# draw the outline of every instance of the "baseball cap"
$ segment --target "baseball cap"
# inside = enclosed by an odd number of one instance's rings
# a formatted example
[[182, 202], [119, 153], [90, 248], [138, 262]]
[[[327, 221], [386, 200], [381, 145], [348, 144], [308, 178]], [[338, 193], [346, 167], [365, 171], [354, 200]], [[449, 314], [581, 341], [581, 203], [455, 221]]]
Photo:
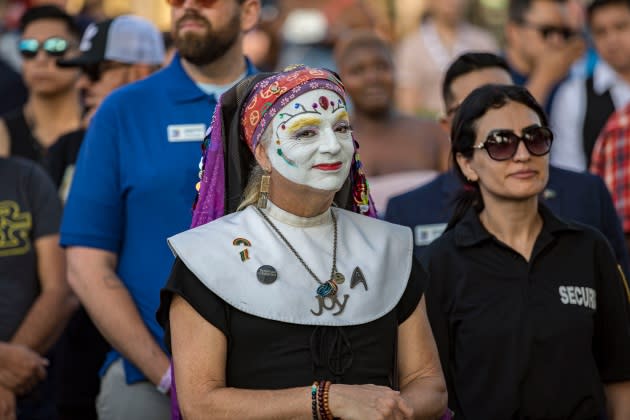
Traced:
[[165, 54], [164, 42], [160, 32], [154, 24], [142, 17], [131, 15], [123, 15], [112, 19], [90, 24], [85, 30], [79, 46], [80, 55], [69, 59], [58, 60], [57, 64], [62, 67], [76, 67], [97, 64], [104, 61], [109, 60], [125, 63], [162, 64]]

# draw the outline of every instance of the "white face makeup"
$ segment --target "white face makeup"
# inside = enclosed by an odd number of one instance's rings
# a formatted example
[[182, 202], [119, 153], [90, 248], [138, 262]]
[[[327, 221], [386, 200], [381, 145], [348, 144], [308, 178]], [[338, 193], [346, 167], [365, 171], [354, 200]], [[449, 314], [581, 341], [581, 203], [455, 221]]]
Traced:
[[272, 122], [273, 136], [267, 150], [273, 168], [290, 181], [316, 189], [328, 191], [336, 191], [340, 189], [348, 175], [354, 150], [347, 110], [340, 96], [332, 91], [317, 88], [300, 96], [281, 109]]

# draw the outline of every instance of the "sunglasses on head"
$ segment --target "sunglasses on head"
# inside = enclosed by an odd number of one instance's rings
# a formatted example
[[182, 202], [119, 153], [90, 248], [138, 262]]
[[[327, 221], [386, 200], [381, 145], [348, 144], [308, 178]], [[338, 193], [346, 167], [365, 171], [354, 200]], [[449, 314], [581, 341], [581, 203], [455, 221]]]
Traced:
[[521, 22], [522, 25], [534, 29], [540, 33], [543, 39], [547, 40], [553, 36], [556, 35], [560, 37], [565, 40], [568, 40], [577, 34], [577, 32], [571, 28], [566, 26], [561, 26], [542, 24], [535, 24], [528, 22]]
[[43, 49], [50, 57], [62, 57], [70, 47], [70, 43], [65, 39], [58, 37], [52, 37], [41, 42], [35, 39], [21, 39], [19, 43], [19, 51], [22, 57], [26, 59], [31, 59], [37, 56], [40, 49]]
[[522, 136], [519, 136], [511, 130], [505, 129], [501, 129], [493, 130], [489, 133], [484, 142], [472, 147], [472, 149], [485, 149], [491, 159], [498, 161], [504, 161], [513, 158], [517, 151], [520, 142], [522, 141], [530, 154], [534, 156], [543, 156], [549, 153], [553, 139], [553, 134], [551, 130], [546, 127], [536, 126], [530, 126], [522, 130]]
[[[199, 7], [206, 8], [212, 7], [216, 2], [218, 0], [195, 0], [194, 3], [196, 3]], [[167, 2], [170, 6], [177, 7], [182, 7], [184, 4], [186, 0], [167, 0]]]

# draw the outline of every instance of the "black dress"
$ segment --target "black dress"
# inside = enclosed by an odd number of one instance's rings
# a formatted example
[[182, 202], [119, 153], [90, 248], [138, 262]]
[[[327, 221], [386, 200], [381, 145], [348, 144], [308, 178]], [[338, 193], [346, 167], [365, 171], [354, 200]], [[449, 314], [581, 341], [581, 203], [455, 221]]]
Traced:
[[208, 289], [178, 258], [165, 287], [161, 293], [161, 304], [157, 314], [158, 320], [165, 330], [166, 345], [170, 349], [169, 309], [173, 294], [180, 295], [205, 319], [224, 333], [227, 338], [228, 352], [226, 368], [226, 386], [253, 389], [278, 389], [309, 385], [315, 380], [326, 379], [336, 383], [355, 384], [375, 384], [397, 388], [394, 372], [398, 325], [407, 319], [413, 312], [421, 299], [426, 283], [426, 275], [418, 263], [414, 262], [405, 291], [397, 306], [386, 315], [376, 320], [362, 325], [338, 327], [300, 325], [265, 319], [250, 315], [232, 307]]

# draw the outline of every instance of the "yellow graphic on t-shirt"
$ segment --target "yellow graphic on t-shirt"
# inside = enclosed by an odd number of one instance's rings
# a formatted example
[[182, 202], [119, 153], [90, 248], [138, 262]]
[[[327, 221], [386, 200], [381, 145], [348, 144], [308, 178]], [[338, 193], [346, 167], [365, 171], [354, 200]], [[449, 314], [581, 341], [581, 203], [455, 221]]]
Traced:
[[32, 218], [30, 212], [21, 212], [18, 203], [11, 201], [0, 201], [0, 257], [7, 256], [23, 255], [29, 252], [31, 248], [30, 241], [30, 233], [32, 226]]

